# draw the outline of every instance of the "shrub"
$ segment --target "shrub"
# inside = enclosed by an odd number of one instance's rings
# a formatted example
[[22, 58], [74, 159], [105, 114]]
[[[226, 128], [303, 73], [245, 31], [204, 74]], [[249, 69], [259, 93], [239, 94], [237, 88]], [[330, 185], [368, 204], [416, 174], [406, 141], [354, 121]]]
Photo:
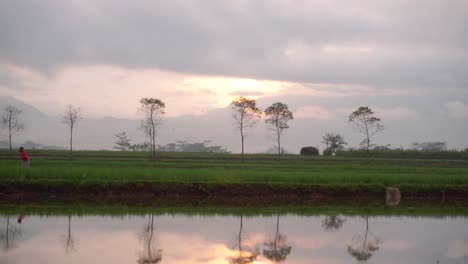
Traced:
[[317, 156], [319, 155], [319, 149], [315, 147], [309, 146], [307, 147], [302, 147], [300, 153], [300, 155], [304, 155]]
[[407, 158], [420, 159], [431, 159], [454, 160], [468, 160], [468, 150], [454, 150], [434, 151], [430, 151], [410, 149], [373, 149], [368, 152], [364, 149], [349, 149], [347, 150], [340, 150], [336, 152], [336, 156], [347, 157], [366, 158], [364, 157], [377, 158], [390, 158], [403, 159]]
[[326, 156], [332, 156], [333, 154], [333, 153], [332, 149], [328, 148], [326, 148], [325, 150], [324, 148], [323, 155]]

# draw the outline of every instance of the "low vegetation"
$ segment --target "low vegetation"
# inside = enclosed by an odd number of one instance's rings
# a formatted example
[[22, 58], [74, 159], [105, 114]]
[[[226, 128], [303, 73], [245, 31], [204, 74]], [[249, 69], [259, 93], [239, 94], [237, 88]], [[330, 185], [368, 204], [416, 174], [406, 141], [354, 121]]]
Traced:
[[18, 206], [18, 204], [4, 204], [0, 203], [0, 216], [19, 216], [17, 214], [47, 216], [91, 216], [89, 215], [109, 216], [144, 215], [152, 214], [159, 215], [195, 215], [212, 216], [216, 215], [245, 216], [271, 216], [291, 214], [306, 216], [340, 215], [349, 216], [396, 216], [433, 217], [445, 217], [449, 216], [456, 217], [462, 216], [464, 217], [468, 216], [468, 207], [453, 204], [449, 205], [423, 204], [419, 203], [403, 204], [397, 207], [393, 207], [385, 206], [381, 203], [369, 204], [351, 202], [347, 203], [340, 202], [339, 204], [325, 204], [310, 206], [269, 206], [233, 207], [214, 205], [193, 206], [185, 204], [177, 204], [171, 203], [158, 206], [146, 205], [129, 205], [110, 203], [79, 203], [75, 202], [59, 203], [36, 203]]
[[468, 149], [462, 150], [429, 150], [407, 149], [396, 149], [384, 148], [380, 149], [376, 148], [368, 151], [364, 149], [357, 149], [339, 150], [336, 152], [336, 156], [348, 158], [373, 158], [396, 159], [428, 159], [451, 160], [468, 160]]
[[468, 184], [468, 163], [464, 161], [376, 159], [370, 159], [326, 157], [312, 157], [293, 155], [285, 155], [281, 161], [276, 160], [276, 156], [267, 154], [247, 155], [246, 162], [242, 163], [242, 156], [234, 154], [212, 153], [158, 153], [158, 159], [148, 159], [148, 153], [132, 152], [90, 151], [76, 151], [72, 161], [65, 151], [31, 151], [31, 168], [26, 169], [21, 167], [17, 157], [12, 155], [7, 151], [2, 151], [0, 155], [0, 181], [10, 180], [21, 181], [37, 180], [56, 181], [83, 181], [124, 182], [140, 181], [163, 182], [197, 182], [220, 183], [261, 183], [268, 184], [273, 183], [286, 184], [378, 184], [386, 186], [403, 184], [442, 185], [463, 185]]

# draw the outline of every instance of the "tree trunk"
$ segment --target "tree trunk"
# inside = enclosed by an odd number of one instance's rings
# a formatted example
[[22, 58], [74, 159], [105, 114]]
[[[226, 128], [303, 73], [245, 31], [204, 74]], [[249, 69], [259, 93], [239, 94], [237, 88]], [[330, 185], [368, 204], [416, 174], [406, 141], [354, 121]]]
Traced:
[[241, 243], [242, 239], [241, 238], [242, 228], [243, 220], [243, 216], [241, 215], [240, 227], [238, 237], [238, 245], [239, 251], [241, 254], [242, 250]]
[[148, 258], [151, 259], [152, 257], [151, 249], [151, 245], [153, 237], [153, 232], [154, 226], [153, 228], [154, 217], [152, 213], [151, 215], [151, 222], [149, 227], [150, 229], [150, 234], [147, 247], [148, 253]]
[[245, 160], [244, 151], [244, 135], [241, 134], [241, 138], [242, 150], [242, 162], [246, 161]]
[[367, 141], [366, 139], [366, 150], [367, 154], [369, 152], [370, 144], [370, 138], [368, 128], [367, 121], [365, 121], [366, 137]]
[[279, 238], [279, 213], [277, 216], [277, 222], [276, 229], [275, 240], [274, 244], [275, 252], [277, 252], [277, 245]]
[[243, 127], [244, 113], [241, 114], [240, 125], [241, 142], [241, 143], [242, 162], [246, 161], [245, 160], [244, 151], [244, 140], [245, 136], [243, 132]]
[[7, 224], [5, 238], [6, 238], [5, 242], [6, 240], [6, 244], [5, 246], [6, 250], [8, 250], [10, 245], [9, 244], [9, 218], [11, 217], [7, 216]]
[[73, 125], [71, 125], [70, 128], [70, 143], [69, 141], [70, 147], [70, 158], [72, 157], [73, 145]]
[[278, 158], [280, 161], [281, 157], [281, 149], [280, 136], [281, 134], [279, 133], [281, 133], [278, 127], [277, 128], [277, 135], [278, 151]]
[[155, 156], [155, 132], [156, 134], [154, 119], [154, 114], [152, 110], [150, 114], [151, 126], [151, 141], [152, 147], [151, 145], [152, 151], [152, 157], [154, 160]]
[[154, 127], [154, 123], [153, 126], [153, 145], [152, 147], [153, 151], [152, 156], [153, 154], [153, 160], [156, 156], [156, 128]]
[[9, 136], [9, 144], [10, 152], [12, 152], [12, 135], [10, 131]]
[[68, 218], [68, 229], [67, 244], [67, 249], [69, 248], [71, 240], [71, 215], [69, 215]]
[[11, 125], [12, 113], [10, 113], [8, 123], [9, 121], [9, 144], [10, 152], [12, 152], [12, 129]]
[[367, 240], [369, 225], [368, 218], [366, 215], [366, 229], [364, 241], [361, 251], [361, 253], [363, 253], [365, 248], [366, 242], [367, 244]]

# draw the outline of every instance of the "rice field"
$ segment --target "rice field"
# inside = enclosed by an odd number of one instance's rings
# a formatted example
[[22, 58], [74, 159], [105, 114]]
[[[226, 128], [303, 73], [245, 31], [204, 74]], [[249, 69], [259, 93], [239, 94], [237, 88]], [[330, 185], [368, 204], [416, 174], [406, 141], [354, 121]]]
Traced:
[[468, 162], [464, 161], [398, 159], [315, 157], [307, 157], [296, 155], [285, 155], [278, 161], [276, 155], [258, 154], [247, 155], [245, 162], [237, 154], [195, 153], [158, 153], [156, 159], [150, 159], [148, 153], [138, 152], [90, 151], [76, 151], [70, 160], [67, 151], [30, 151], [31, 161], [31, 168], [22, 168], [17, 152], [12, 154], [8, 151], [0, 151], [0, 181], [22, 181], [81, 182], [85, 181], [102, 182], [142, 182], [229, 183], [324, 184], [328, 185], [359, 184], [372, 184], [393, 185], [405, 184], [426, 185], [468, 185]]

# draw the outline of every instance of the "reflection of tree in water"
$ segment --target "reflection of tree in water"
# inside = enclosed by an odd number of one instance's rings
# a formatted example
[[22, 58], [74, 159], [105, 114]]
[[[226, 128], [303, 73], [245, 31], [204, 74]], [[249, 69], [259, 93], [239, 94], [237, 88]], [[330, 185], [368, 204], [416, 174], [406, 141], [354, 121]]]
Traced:
[[366, 216], [366, 228], [364, 236], [357, 236], [352, 239], [351, 244], [347, 246], [347, 250], [349, 254], [355, 258], [359, 262], [365, 262], [371, 258], [373, 252], [379, 250], [379, 246], [383, 241], [369, 231], [369, 223], [368, 216]]
[[137, 263], [142, 264], [159, 263], [162, 259], [162, 249], [159, 249], [154, 241], [155, 240], [154, 235], [154, 216], [155, 215], [151, 214], [148, 220], [148, 224], [145, 226], [143, 234], [142, 239], [145, 245], [145, 249], [143, 254], [137, 259]]
[[263, 250], [263, 255], [268, 259], [272, 261], [277, 262], [285, 261], [287, 257], [290, 253], [292, 248], [291, 246], [287, 244], [287, 237], [283, 235], [279, 232], [279, 215], [277, 215], [276, 233], [275, 234], [274, 238], [270, 240], [265, 242], [264, 245], [267, 248]]
[[339, 216], [326, 216], [322, 221], [322, 227], [323, 227], [325, 231], [336, 231], [340, 229], [345, 221], [346, 221], [346, 219]]
[[67, 254], [71, 252], [76, 250], [76, 241], [74, 236], [72, 232], [71, 231], [71, 215], [68, 215], [68, 230], [67, 234], [65, 234], [63, 239], [65, 250], [65, 251]]
[[242, 246], [242, 238], [243, 220], [243, 216], [241, 216], [240, 221], [240, 226], [237, 241], [238, 239], [238, 247], [236, 251], [235, 255], [229, 258], [229, 263], [236, 264], [246, 264], [251, 263], [255, 261], [259, 254], [259, 252], [258, 248], [252, 249], [246, 246]]
[[15, 240], [22, 235], [22, 231], [19, 227], [15, 226], [13, 226], [10, 222], [10, 216], [6, 216], [6, 224], [5, 229], [1, 231], [0, 236], [0, 241], [2, 241], [4, 251], [8, 251], [15, 247]]

